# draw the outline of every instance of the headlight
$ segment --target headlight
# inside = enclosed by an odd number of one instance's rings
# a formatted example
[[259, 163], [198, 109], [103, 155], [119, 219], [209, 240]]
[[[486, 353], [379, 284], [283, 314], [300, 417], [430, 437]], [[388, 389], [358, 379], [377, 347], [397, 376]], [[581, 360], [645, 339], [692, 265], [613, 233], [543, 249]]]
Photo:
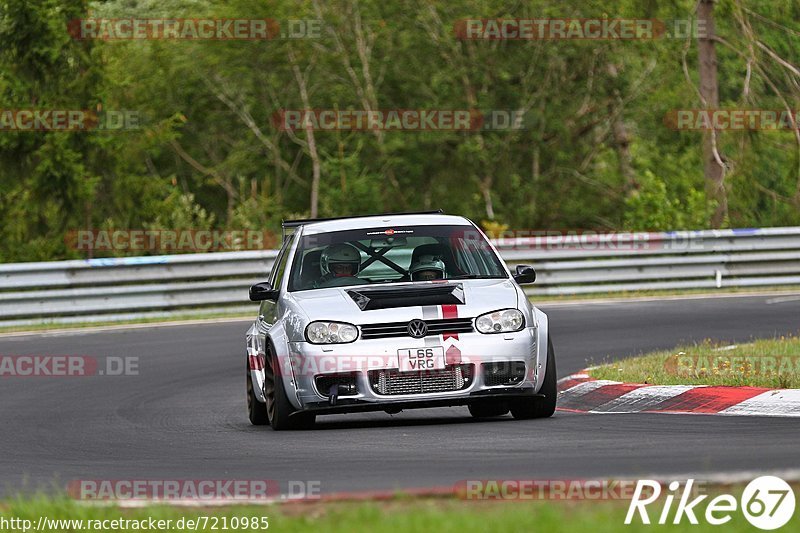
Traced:
[[523, 314], [518, 309], [507, 309], [484, 314], [477, 317], [476, 322], [476, 329], [480, 332], [486, 334], [511, 332], [521, 330], [525, 323]]
[[335, 322], [316, 321], [310, 323], [307, 327], [305, 333], [306, 338], [310, 343], [315, 344], [349, 343], [355, 341], [358, 336], [358, 331], [355, 325], [345, 323]]

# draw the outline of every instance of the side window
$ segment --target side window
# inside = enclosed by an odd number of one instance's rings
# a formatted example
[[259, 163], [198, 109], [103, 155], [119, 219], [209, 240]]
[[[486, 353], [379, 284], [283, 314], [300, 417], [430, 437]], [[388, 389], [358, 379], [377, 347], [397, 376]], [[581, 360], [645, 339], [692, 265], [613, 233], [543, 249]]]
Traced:
[[283, 279], [289, 255], [289, 251], [293, 239], [289, 239], [284, 246], [277, 258], [270, 275], [270, 282], [273, 288], [280, 288], [282, 280]]
[[499, 276], [503, 276], [503, 271], [502, 267], [498, 262], [499, 260], [485, 242], [468, 241], [458, 238], [454, 249], [458, 266], [466, 272], [476, 273], [480, 275]]

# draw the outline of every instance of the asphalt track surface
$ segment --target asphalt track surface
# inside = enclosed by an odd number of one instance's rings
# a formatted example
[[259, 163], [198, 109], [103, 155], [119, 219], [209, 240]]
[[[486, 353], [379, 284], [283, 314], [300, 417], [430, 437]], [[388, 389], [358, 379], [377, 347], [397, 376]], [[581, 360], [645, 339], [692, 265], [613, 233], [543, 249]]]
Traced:
[[[0, 338], [0, 355], [44, 354], [49, 355], [138, 356], [139, 376], [0, 378], [0, 496], [37, 489], [61, 489], [72, 479], [268, 479], [278, 481], [284, 493], [290, 481], [319, 481], [323, 493], [422, 487], [446, 487], [465, 479], [559, 479], [689, 475], [699, 478], [720, 473], [781, 471], [800, 467], [800, 423], [797, 419], [692, 415], [597, 415], [560, 412], [547, 420], [515, 421], [509, 416], [489, 421], [473, 421], [464, 407], [406, 411], [398, 415], [372, 413], [319, 417], [315, 431], [277, 432], [248, 424], [244, 405], [244, 337], [247, 321], [81, 333], [42, 334]], [[800, 332], [800, 299], [753, 296], [597, 304], [541, 305], [550, 318], [560, 377], [611, 355], [626, 356], [703, 338], [736, 341]]]

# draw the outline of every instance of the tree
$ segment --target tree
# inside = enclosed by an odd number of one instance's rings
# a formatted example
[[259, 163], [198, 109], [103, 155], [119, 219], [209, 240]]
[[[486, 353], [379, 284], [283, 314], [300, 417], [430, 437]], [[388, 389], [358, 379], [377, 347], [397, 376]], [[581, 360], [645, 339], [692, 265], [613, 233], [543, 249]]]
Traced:
[[[701, 32], [698, 38], [698, 51], [700, 80], [699, 89], [704, 109], [714, 110], [719, 107], [718, 65], [715, 43], [714, 7], [716, 0], [699, 0], [697, 11], [697, 17], [700, 24]], [[726, 167], [723, 157], [720, 152], [720, 135], [718, 130], [713, 129], [703, 134], [703, 159], [707, 196], [717, 204], [710, 222], [713, 228], [720, 228], [724, 222], [727, 215], [728, 206], [725, 185], [725, 175]]]

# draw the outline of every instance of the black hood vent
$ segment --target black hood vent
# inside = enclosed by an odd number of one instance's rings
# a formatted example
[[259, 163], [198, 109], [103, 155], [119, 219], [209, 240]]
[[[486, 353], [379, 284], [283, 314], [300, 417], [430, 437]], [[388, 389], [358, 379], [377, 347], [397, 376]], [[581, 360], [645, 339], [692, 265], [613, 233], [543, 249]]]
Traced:
[[433, 305], [461, 305], [465, 304], [463, 285], [457, 282], [456, 284], [433, 284], [417, 286], [405, 286], [360, 289], [352, 289], [346, 291], [362, 311], [402, 307]]

